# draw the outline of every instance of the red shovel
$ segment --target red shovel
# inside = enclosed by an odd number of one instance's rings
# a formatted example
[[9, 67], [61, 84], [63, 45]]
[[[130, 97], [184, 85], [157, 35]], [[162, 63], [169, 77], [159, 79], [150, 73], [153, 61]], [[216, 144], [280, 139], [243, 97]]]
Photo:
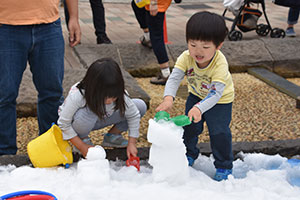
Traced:
[[139, 172], [140, 170], [140, 158], [138, 157], [131, 157], [127, 160], [126, 161], [126, 165], [128, 166], [132, 166], [136, 167]]

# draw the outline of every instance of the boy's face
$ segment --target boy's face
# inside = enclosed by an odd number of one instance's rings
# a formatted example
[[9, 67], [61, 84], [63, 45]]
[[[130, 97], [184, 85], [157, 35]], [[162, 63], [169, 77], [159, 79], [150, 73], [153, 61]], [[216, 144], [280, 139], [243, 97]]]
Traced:
[[221, 47], [223, 43], [221, 43], [217, 48], [215, 45], [212, 41], [191, 40], [190, 40], [188, 42], [188, 47], [190, 55], [196, 62], [199, 67], [202, 68], [206, 67], [208, 65], [215, 54], [216, 50], [219, 50]]

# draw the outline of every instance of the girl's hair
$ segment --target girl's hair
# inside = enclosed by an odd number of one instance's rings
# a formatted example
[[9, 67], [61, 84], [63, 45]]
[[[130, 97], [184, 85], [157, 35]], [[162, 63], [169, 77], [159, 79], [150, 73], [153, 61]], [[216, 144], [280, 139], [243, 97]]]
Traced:
[[91, 64], [91, 65], [88, 69], [85, 76], [81, 82], [77, 86], [82, 94], [83, 94], [86, 100], [86, 104], [90, 110], [97, 114], [97, 116], [102, 120], [106, 114], [105, 105], [105, 100], [108, 98], [116, 98], [114, 110], [119, 110], [121, 115], [124, 116], [125, 110], [125, 102], [124, 95], [126, 95], [125, 90], [125, 86], [124, 81], [121, 70], [119, 66], [113, 59], [109, 58], [103, 58], [98, 60]]
[[186, 25], [186, 41], [192, 40], [211, 41], [213, 42], [216, 47], [217, 47], [224, 41], [226, 36], [228, 32], [228, 30], [226, 26], [225, 21], [221, 16], [217, 14], [205, 11], [203, 12], [198, 12], [193, 15], [188, 21]]

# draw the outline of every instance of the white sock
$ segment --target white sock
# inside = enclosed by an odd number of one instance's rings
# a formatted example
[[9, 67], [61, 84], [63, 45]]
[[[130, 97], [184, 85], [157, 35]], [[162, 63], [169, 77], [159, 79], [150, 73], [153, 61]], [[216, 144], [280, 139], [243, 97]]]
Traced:
[[150, 33], [148, 32], [144, 32], [144, 36], [146, 41], [149, 41], [150, 39]]
[[164, 78], [167, 78], [170, 74], [170, 70], [168, 66], [167, 68], [165, 68], [161, 69], [161, 72]]

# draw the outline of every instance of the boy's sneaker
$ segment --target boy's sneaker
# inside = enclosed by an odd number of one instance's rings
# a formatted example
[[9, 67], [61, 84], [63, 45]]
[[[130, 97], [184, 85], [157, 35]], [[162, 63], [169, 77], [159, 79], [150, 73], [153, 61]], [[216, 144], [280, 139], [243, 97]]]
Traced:
[[[94, 145], [89, 137], [85, 137], [87, 138], [82, 139], [83, 142], [89, 145], [93, 146]], [[76, 153], [81, 154], [81, 153], [74, 145], [73, 147], [73, 152]]]
[[123, 137], [121, 134], [117, 134], [107, 133], [104, 136], [104, 138], [102, 144], [103, 147], [113, 147], [122, 148], [127, 147], [128, 143], [129, 142], [125, 139]]
[[141, 44], [144, 46], [150, 48], [148, 49], [152, 49], [152, 45], [150, 40], [146, 40], [145, 36], [141, 36], [140, 39]]
[[216, 173], [214, 177], [214, 180], [219, 181], [226, 180], [228, 179], [228, 175], [232, 174], [232, 169], [227, 169], [217, 168], [216, 171]]
[[196, 159], [191, 158], [193, 157], [187, 156], [188, 164], [190, 166], [192, 166], [194, 164], [195, 160]]
[[286, 29], [286, 36], [291, 37], [295, 37], [296, 35], [296, 34], [293, 27], [290, 27]]

